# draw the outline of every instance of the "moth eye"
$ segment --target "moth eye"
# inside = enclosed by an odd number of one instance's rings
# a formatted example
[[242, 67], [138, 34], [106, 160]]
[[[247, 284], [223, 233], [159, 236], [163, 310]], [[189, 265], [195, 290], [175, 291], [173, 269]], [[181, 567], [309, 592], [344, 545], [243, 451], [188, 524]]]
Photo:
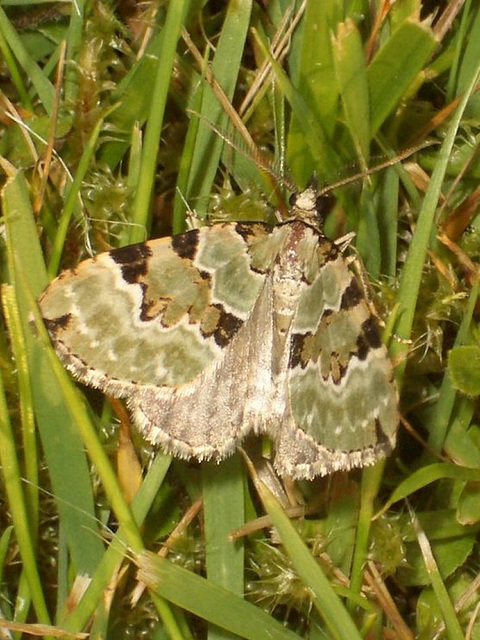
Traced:
[[289, 204], [292, 208], [295, 206], [297, 199], [298, 194], [295, 192], [291, 194], [289, 198]]
[[323, 194], [317, 198], [316, 203], [316, 210], [319, 217], [324, 218], [327, 214], [331, 212], [336, 202], [335, 198], [332, 194], [326, 193], [328, 194]]

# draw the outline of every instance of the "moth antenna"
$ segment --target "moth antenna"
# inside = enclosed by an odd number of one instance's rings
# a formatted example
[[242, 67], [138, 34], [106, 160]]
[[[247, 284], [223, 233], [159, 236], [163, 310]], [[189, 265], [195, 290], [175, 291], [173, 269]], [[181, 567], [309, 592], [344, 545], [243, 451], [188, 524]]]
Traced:
[[326, 186], [319, 190], [318, 196], [321, 196], [341, 187], [358, 181], [366, 177], [374, 174], [384, 169], [395, 165], [401, 162], [417, 152], [428, 147], [438, 144], [436, 141], [431, 141], [414, 147], [410, 147], [394, 157], [367, 170], [345, 178]]
[[318, 175], [316, 171], [314, 171], [310, 179], [308, 184], [308, 188], [310, 188], [314, 189], [317, 193], [317, 195], [319, 190], [318, 187]]

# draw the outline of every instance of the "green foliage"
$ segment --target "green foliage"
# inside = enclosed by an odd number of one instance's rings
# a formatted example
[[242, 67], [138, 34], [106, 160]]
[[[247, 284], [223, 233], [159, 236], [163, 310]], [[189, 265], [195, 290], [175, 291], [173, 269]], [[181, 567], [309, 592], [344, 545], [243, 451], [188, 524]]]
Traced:
[[449, 352], [449, 367], [454, 388], [470, 396], [476, 396], [480, 395], [480, 347], [475, 345], [468, 346], [459, 346]]
[[[0, 271], [4, 320], [0, 334], [0, 518], [1, 617], [21, 623], [37, 622], [80, 633], [93, 621], [91, 637], [250, 638], [395, 637], [462, 637], [478, 598], [470, 575], [477, 573], [480, 518], [480, 434], [477, 399], [480, 389], [477, 321], [478, 201], [480, 100], [475, 91], [479, 76], [480, 9], [475, 2], [458, 3], [450, 24], [440, 9], [433, 18], [422, 0], [394, 3], [384, 15], [385, 3], [306, 0], [305, 10], [293, 0], [114, 4], [103, 0], [62, 5], [13, 0], [0, 8], [2, 99], [0, 154], [3, 173]], [[356, 247], [368, 273], [394, 361], [406, 428], [400, 431], [399, 446], [386, 465], [305, 483], [276, 494], [297, 521], [292, 524], [262, 484], [250, 487], [239, 455], [218, 466], [187, 464], [153, 452], [134, 435], [137, 454], [146, 471], [141, 478], [136, 460], [114, 470], [116, 453], [129, 447], [125, 429], [119, 430], [108, 400], [75, 387], [56, 359], [36, 312], [35, 300], [53, 275], [90, 254], [185, 228], [187, 206], [208, 219], [272, 220], [275, 207], [284, 211], [290, 184], [302, 188], [315, 172], [324, 191], [333, 184], [337, 203], [325, 224], [332, 238], [356, 231]], [[137, 584], [136, 565], [148, 587], [133, 611], [128, 602]], [[376, 589], [371, 560], [390, 591], [390, 602]], [[129, 505], [124, 488], [139, 482], [141, 488]], [[244, 525], [246, 536], [231, 543], [226, 536]], [[90, 577], [84, 594], [73, 584], [81, 575]], [[260, 534], [250, 521], [265, 515]], [[168, 539], [160, 560], [150, 556]], [[113, 599], [103, 596], [108, 585]]]

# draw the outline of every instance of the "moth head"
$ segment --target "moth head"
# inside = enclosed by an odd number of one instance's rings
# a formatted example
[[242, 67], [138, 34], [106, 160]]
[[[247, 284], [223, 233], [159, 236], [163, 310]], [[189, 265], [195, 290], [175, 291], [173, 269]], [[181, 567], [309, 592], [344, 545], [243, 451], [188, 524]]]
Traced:
[[331, 193], [322, 193], [319, 197], [316, 186], [308, 186], [304, 191], [297, 193], [293, 193], [290, 197], [289, 202], [291, 207], [290, 212], [291, 217], [296, 218], [300, 218], [317, 224], [321, 223], [334, 206], [335, 200]]

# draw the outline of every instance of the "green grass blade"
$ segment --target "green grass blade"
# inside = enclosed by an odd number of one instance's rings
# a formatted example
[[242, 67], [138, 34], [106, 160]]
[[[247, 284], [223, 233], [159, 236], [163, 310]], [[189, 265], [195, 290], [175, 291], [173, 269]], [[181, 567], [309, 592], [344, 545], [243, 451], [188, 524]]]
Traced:
[[[157, 557], [147, 552], [136, 557], [136, 563], [139, 568], [138, 579], [166, 599], [218, 626], [249, 640], [300, 640], [298, 636], [258, 608], [219, 586], [162, 558]], [[352, 640], [357, 636], [351, 636]]]
[[[195, 203], [195, 207], [199, 214], [204, 213], [209, 202], [213, 183], [217, 170], [222, 151], [223, 142], [216, 132], [212, 130], [212, 124], [220, 130], [225, 130], [228, 122], [227, 114], [210, 87], [206, 86], [203, 91], [203, 101], [200, 113], [200, 123], [190, 123], [196, 130], [196, 140], [189, 170], [189, 177], [185, 197]], [[240, 67], [244, 45], [250, 23], [251, 5], [251, 0], [245, 0], [241, 2], [230, 1], [228, 7], [211, 68], [213, 76], [222, 88], [228, 99], [232, 99]]]
[[[72, 632], [83, 628], [93, 614], [101, 597], [119, 566], [124, 560], [128, 549], [127, 536], [125, 530], [121, 525], [101, 560], [83, 597], [73, 610], [69, 609], [64, 612], [61, 619], [63, 628]], [[131, 505], [131, 510], [138, 527], [142, 525], [164, 479], [170, 464], [170, 458], [162, 454], [158, 454], [150, 467], [146, 476], [140, 488]]]
[[[32, 335], [29, 323], [29, 313], [31, 309], [32, 291], [37, 296], [46, 285], [47, 277], [39, 245], [36, 226], [28, 195], [28, 190], [22, 174], [17, 173], [9, 181], [3, 191], [3, 207], [7, 231], [7, 249], [10, 277], [15, 286], [26, 344], [34, 402], [35, 413], [52, 482], [63, 524], [68, 538], [70, 552], [77, 570], [84, 573], [92, 573], [102, 553], [102, 545], [98, 536], [89, 470], [81, 441], [66, 407], [54, 374], [47, 361], [42, 345]], [[91, 535], [78, 536], [78, 530], [91, 531]]]
[[[439, 154], [438, 161], [433, 172], [429, 186], [421, 209], [419, 213], [414, 235], [411, 242], [407, 258], [402, 272], [398, 296], [399, 314], [399, 319], [396, 332], [399, 337], [407, 340], [410, 336], [421, 280], [424, 262], [431, 236], [435, 213], [448, 163], [463, 113], [478, 81], [479, 71], [477, 66], [477, 72], [470, 83], [469, 90], [465, 94], [450, 124]], [[391, 343], [391, 353], [393, 357], [400, 357], [406, 353], [407, 345], [399, 339]], [[398, 381], [402, 378], [406, 363], [405, 359], [395, 370]]]
[[[446, 439], [451, 418], [457, 396], [457, 392], [452, 386], [451, 376], [448, 370], [445, 374], [440, 388], [438, 400], [434, 411], [429, 423], [429, 437], [428, 441], [431, 448], [436, 451], [441, 451]], [[460, 345], [464, 344], [469, 333], [479, 294], [480, 284], [478, 279], [473, 285], [465, 312], [453, 348]], [[424, 462], [430, 460], [432, 456], [427, 452], [424, 453]]]
[[436, 463], [422, 468], [413, 473], [397, 486], [384, 506], [382, 512], [386, 511], [391, 506], [395, 503], [408, 497], [420, 489], [438, 480], [444, 479], [448, 478], [464, 482], [469, 481], [476, 482], [480, 482], [480, 470], [463, 467], [448, 463]]
[[[368, 547], [370, 539], [371, 522], [374, 512], [375, 501], [380, 485], [385, 465], [385, 461], [383, 460], [373, 466], [364, 468], [362, 472], [361, 497], [360, 509], [356, 535], [354, 554], [351, 569], [351, 588], [353, 592], [360, 593], [363, 582], [363, 574], [368, 558]], [[354, 603], [348, 603], [348, 610], [353, 611]]]
[[264, 485], [257, 483], [257, 489], [264, 505], [269, 514], [286, 550], [305, 585], [309, 587], [314, 595], [313, 603], [323, 618], [332, 635], [339, 640], [360, 640], [361, 636], [354, 623], [341, 601], [333, 589], [329, 581], [297, 532], [281, 506]]
[[150, 84], [158, 69], [158, 61], [161, 57], [165, 30], [163, 29], [155, 35], [149, 43], [144, 54], [128, 72], [114, 89], [111, 94], [111, 100], [117, 107], [108, 118], [109, 125], [115, 133], [113, 140], [106, 140], [99, 152], [99, 160], [107, 164], [111, 169], [115, 168], [129, 150], [131, 132], [135, 127], [139, 128], [143, 126], [151, 110], [152, 98], [152, 93], [143, 89]]
[[3, 9], [0, 6], [0, 29], [4, 38], [24, 72], [35, 88], [47, 114], [51, 116], [53, 108], [55, 91], [53, 86], [42, 70], [33, 59], [24, 47], [22, 42], [9, 20]]
[[301, 153], [304, 155], [308, 149], [311, 160], [307, 163], [304, 156], [300, 164], [295, 161], [299, 142], [298, 137], [289, 138], [287, 154], [293, 171], [298, 171], [294, 176], [298, 184], [305, 185], [312, 174], [314, 167], [320, 179], [327, 181], [338, 174], [341, 163], [318, 122], [313, 111], [304, 96], [294, 87], [289, 78], [282, 68], [271, 56], [264, 43], [257, 39], [264, 53], [269, 59], [279, 85], [291, 107], [302, 133]]
[[131, 221], [134, 225], [129, 239], [134, 242], [145, 240], [143, 229], [147, 228], [150, 214], [150, 207], [153, 195], [153, 188], [157, 164], [157, 157], [166, 103], [178, 39], [188, 4], [187, 0], [178, 0], [169, 4], [166, 20], [163, 31], [161, 55], [158, 60], [152, 91], [152, 98], [150, 114], [147, 122], [137, 189], [133, 207], [133, 217]]
[[339, 24], [333, 41], [334, 67], [345, 116], [345, 122], [356, 149], [360, 167], [363, 171], [368, 168], [368, 164], [371, 137], [369, 124], [370, 120], [369, 91], [367, 77], [367, 69], [363, 52], [363, 44], [358, 30], [352, 19]]
[[2, 29], [0, 29], [0, 50], [4, 60], [4, 62], [10, 72], [10, 76], [18, 92], [21, 101], [24, 107], [33, 112], [33, 106], [22, 76], [14, 56], [4, 37]]
[[424, 23], [405, 21], [391, 36], [373, 59], [367, 70], [368, 77], [370, 100], [370, 122], [371, 134], [375, 135], [385, 120], [393, 111], [428, 60], [437, 45], [430, 28]]
[[[141, 174], [146, 168], [150, 171], [152, 158], [157, 159], [158, 149], [154, 146], [158, 130], [162, 125], [157, 100], [165, 100], [164, 87], [168, 86], [166, 61], [165, 50], [174, 46], [171, 30], [163, 28], [149, 43], [144, 54], [136, 63], [112, 92], [111, 99], [115, 106], [105, 118], [108, 129], [114, 131], [115, 135], [102, 141], [102, 146], [97, 149], [100, 164], [105, 163], [113, 170], [128, 152], [128, 187], [132, 194], [137, 194]], [[117, 235], [117, 247], [147, 240], [148, 215], [149, 211], [143, 209], [138, 221], [132, 216], [125, 229]], [[146, 139], [150, 141], [148, 153], [144, 151], [145, 146], [141, 128], [149, 118], [153, 114], [152, 126]], [[158, 74], [160, 78], [159, 87], [160, 97], [144, 90]], [[165, 44], [166, 35], [170, 36]], [[152, 147], [155, 151], [152, 156]], [[148, 161], [145, 166], [145, 157]], [[164, 61], [160, 66], [159, 61]]]
[[86, 0], [75, 0], [75, 4], [70, 16], [69, 24], [67, 32], [66, 45], [66, 58], [67, 62], [65, 74], [65, 100], [66, 104], [75, 104], [78, 91], [78, 69], [76, 64], [72, 64], [70, 61], [78, 60], [83, 38], [85, 25], [85, 10]]
[[410, 509], [411, 514], [424, 560], [439, 606], [439, 610], [445, 622], [446, 631], [449, 640], [464, 640], [464, 635], [458, 619], [439, 570], [434, 558], [430, 544], [425, 534], [421, 529], [413, 511]]
[[378, 194], [378, 221], [380, 237], [380, 241], [382, 248], [382, 256], [381, 273], [393, 278], [396, 271], [396, 263], [398, 240], [398, 217], [399, 177], [397, 172], [394, 168], [390, 168], [385, 171], [381, 178], [381, 187]]
[[[137, 123], [133, 126], [131, 140], [129, 156], [128, 186], [132, 193], [135, 191], [139, 176], [141, 166], [142, 144], [142, 133]], [[130, 224], [120, 233], [119, 238], [118, 246], [124, 246], [133, 243], [134, 239], [139, 237], [138, 235], [138, 231], [135, 231], [135, 224]], [[142, 233], [145, 234], [146, 230], [142, 227], [141, 228]]]
[[5, 302], [6, 306], [4, 312], [16, 365], [20, 400], [23, 465], [26, 483], [25, 492], [29, 514], [29, 523], [33, 536], [36, 537], [38, 521], [38, 491], [39, 483], [37, 441], [36, 436], [32, 390], [30, 383], [30, 374], [28, 363], [26, 344], [17, 307], [10, 289], [5, 289]]
[[[23, 332], [13, 289], [8, 285], [3, 285], [3, 307], [6, 325], [10, 337], [17, 373], [20, 402], [21, 432], [22, 436], [21, 443], [15, 442], [19, 457], [23, 451], [23, 460], [19, 459], [17, 466], [24, 470], [25, 477], [21, 479], [27, 517], [28, 527], [35, 551], [38, 547], [39, 501], [39, 482], [37, 444], [34, 416], [33, 400], [25, 339]], [[17, 605], [15, 611], [15, 620], [19, 622], [26, 622], [31, 604], [31, 591], [27, 585], [29, 581], [29, 568], [26, 558], [17, 594]]]
[[[185, 195], [187, 191], [189, 176], [195, 150], [197, 137], [201, 120], [194, 116], [190, 121], [184, 143], [178, 171], [177, 180], [172, 219], [172, 231], [174, 235], [182, 232], [186, 230], [185, 209], [186, 211]], [[200, 111], [203, 98], [204, 85], [200, 85], [191, 105], [192, 110], [196, 113]]]
[[[230, 533], [244, 524], [244, 486], [241, 459], [238, 454], [225, 461], [220, 465], [212, 464], [203, 464], [202, 471], [206, 551], [206, 563], [208, 579], [242, 598], [244, 591], [244, 551], [243, 540], [232, 542], [228, 539]], [[228, 638], [232, 636], [223, 630], [214, 627], [209, 630], [209, 640]]]
[[330, 143], [337, 125], [339, 92], [333, 61], [333, 54], [331, 44], [331, 36], [337, 22], [344, 14], [344, 3], [337, 0], [329, 2], [308, 2], [305, 11], [305, 16], [295, 36], [289, 56], [289, 63], [291, 67], [290, 81], [286, 84], [286, 77], [279, 73], [279, 68], [276, 63], [273, 67], [281, 88], [292, 108], [288, 132], [287, 153], [288, 164], [298, 185], [306, 185], [314, 170], [322, 180], [328, 182], [336, 179], [343, 168], [343, 164]]
[[78, 166], [73, 182], [69, 186], [67, 192], [61, 217], [56, 233], [52, 251], [52, 257], [48, 266], [48, 274], [51, 279], [57, 275], [67, 232], [73, 212], [77, 205], [77, 201], [81, 185], [89, 168], [90, 162], [94, 154], [99, 134], [103, 125], [103, 118], [96, 124], [86, 145]]
[[[11, 515], [14, 525], [16, 539], [18, 543], [24, 568], [36, 614], [39, 621], [45, 624], [50, 624], [50, 618], [44, 596], [41, 582], [37, 567], [34, 541], [29, 523], [29, 512], [22, 486], [20, 467], [17, 457], [15, 441], [9, 417], [2, 376], [0, 376], [0, 459], [5, 487], [9, 502]], [[14, 314], [12, 307], [15, 305], [12, 289], [4, 287], [3, 292], [5, 303], [13, 316]]]
[[[459, 46], [463, 45], [464, 49], [459, 55], [461, 62], [459, 69], [458, 77], [455, 89], [455, 95], [459, 96], [468, 91], [472, 76], [475, 75], [478, 68], [478, 61], [480, 57], [480, 12], [477, 5], [476, 9], [471, 10], [475, 3], [466, 2], [464, 10], [462, 13], [462, 25], [463, 29], [458, 33], [464, 37], [459, 38]], [[468, 20], [472, 21], [467, 31]], [[473, 100], [475, 101], [479, 100], [477, 96]]]

